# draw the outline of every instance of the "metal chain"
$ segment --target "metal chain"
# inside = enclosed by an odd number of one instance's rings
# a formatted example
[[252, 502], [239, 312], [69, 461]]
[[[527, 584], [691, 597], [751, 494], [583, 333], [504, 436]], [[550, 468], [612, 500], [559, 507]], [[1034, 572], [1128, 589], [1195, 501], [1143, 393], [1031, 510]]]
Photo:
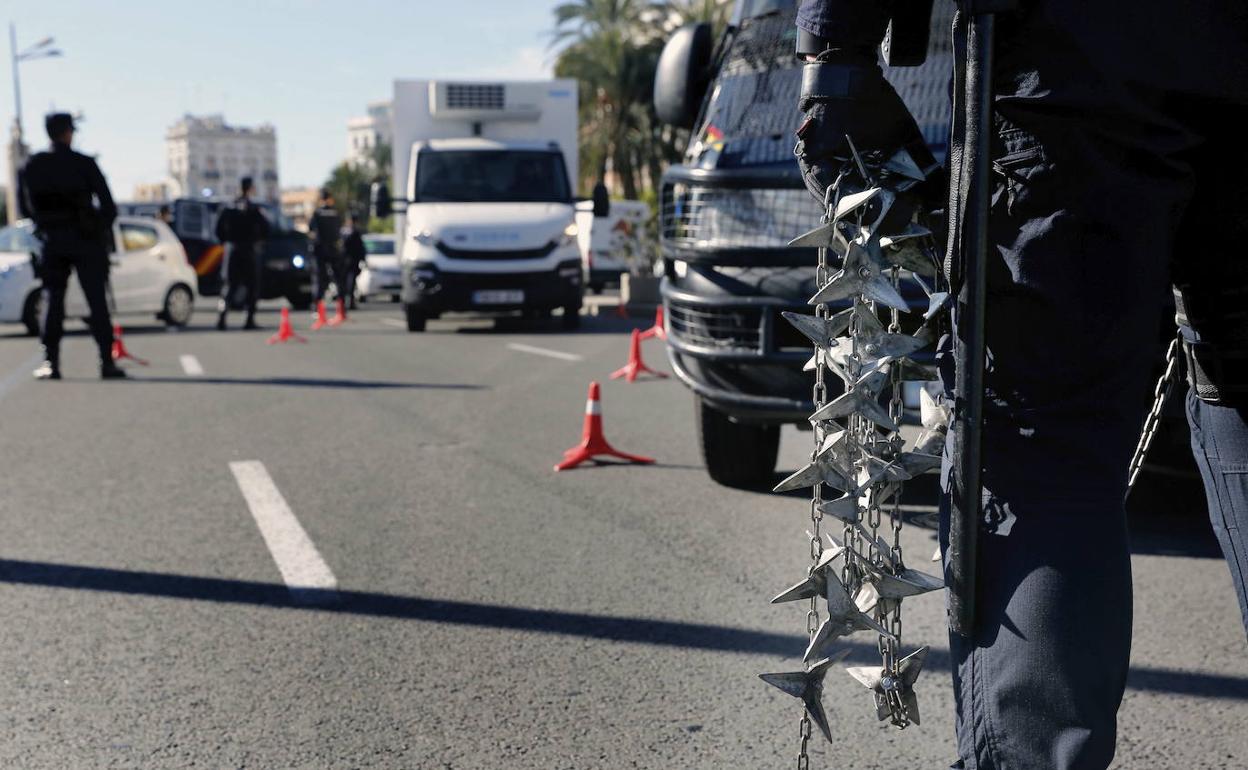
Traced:
[[1162, 412], [1172, 393], [1177, 377], [1179, 357], [1178, 353], [1181, 342], [1181, 335], [1177, 334], [1169, 345], [1166, 355], [1164, 372], [1155, 386], [1153, 405], [1144, 423], [1141, 436], [1129, 465], [1129, 474], [1126, 495], [1128, 496], [1135, 483], [1159, 426]]

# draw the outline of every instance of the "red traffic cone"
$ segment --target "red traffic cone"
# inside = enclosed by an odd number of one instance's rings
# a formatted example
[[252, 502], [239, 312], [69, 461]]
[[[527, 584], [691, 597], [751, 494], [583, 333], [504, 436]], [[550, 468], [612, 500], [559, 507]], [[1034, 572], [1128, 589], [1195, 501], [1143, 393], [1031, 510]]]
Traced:
[[626, 378], [629, 383], [634, 382], [640, 373], [648, 373], [659, 378], [667, 378], [667, 374], [650, 369], [643, 361], [641, 355], [641, 333], [634, 328], [631, 335], [629, 358], [628, 363], [610, 375], [611, 379]]
[[644, 340], [652, 338], [667, 339], [665, 327], [665, 319], [663, 305], [658, 305], [656, 312], [655, 321], [652, 327], [641, 332], [641, 339]]
[[311, 330], [318, 330], [327, 325], [328, 321], [324, 301], [318, 299], [316, 309], [316, 318], [311, 326]]
[[114, 339], [112, 345], [111, 352], [111, 356], [114, 361], [119, 361], [124, 359], [131, 360], [140, 365], [145, 366], [149, 365], [149, 361], [137, 357], [130, 353], [125, 346], [122, 336], [122, 327], [119, 325], [114, 325], [113, 330]]
[[567, 470], [586, 462], [592, 461], [599, 456], [609, 456], [640, 464], [650, 464], [656, 461], [652, 458], [628, 454], [614, 449], [607, 441], [603, 433], [600, 399], [600, 385], [596, 382], [590, 382], [584, 420], [582, 440], [577, 446], [565, 451], [563, 461], [553, 467], [555, 471]]
[[336, 326], [341, 324], [347, 320], [345, 309], [345, 300], [340, 296], [336, 301], [335, 306], [335, 316], [328, 321], [330, 326]]
[[622, 300], [618, 305], [617, 303], [616, 313], [619, 318], [627, 319], [629, 316], [626, 304]]
[[295, 333], [292, 326], [288, 307], [281, 307], [281, 318], [278, 331], [267, 340], [267, 344], [272, 344], [283, 343], [293, 339], [302, 343], [307, 343], [307, 339]]

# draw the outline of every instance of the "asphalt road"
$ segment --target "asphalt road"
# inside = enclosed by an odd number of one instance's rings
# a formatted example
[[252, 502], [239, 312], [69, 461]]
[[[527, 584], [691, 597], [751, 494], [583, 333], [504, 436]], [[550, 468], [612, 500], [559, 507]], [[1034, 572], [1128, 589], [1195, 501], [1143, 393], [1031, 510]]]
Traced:
[[[79, 331], [65, 343], [65, 382], [33, 383], [34, 343], [0, 326], [0, 464], [4, 478], [0, 518], [0, 766], [30, 768], [768, 768], [793, 766], [796, 750], [798, 703], [757, 680], [758, 672], [793, 669], [804, 645], [802, 609], [768, 604], [768, 598], [804, 575], [806, 507], [800, 498], [722, 489], [699, 466], [690, 395], [672, 380], [626, 384], [605, 379], [626, 357], [628, 321], [590, 317], [579, 334], [537, 323], [442, 320], [421, 336], [404, 332], [397, 305], [371, 305], [344, 327], [309, 334], [304, 313], [295, 318], [308, 343], [267, 346], [277, 314], [264, 312], [265, 332], [220, 334], [202, 309], [193, 330], [172, 334], [139, 319], [125, 337], [131, 351], [152, 361], [125, 384], [98, 382], [89, 338]], [[1121, 768], [1239, 768], [1248, 763], [1248, 657], [1227, 573], [1197, 512], [1172, 502], [1137, 516], [1134, 670], [1121, 716]], [[906, 602], [905, 643], [933, 645], [920, 688], [924, 724], [899, 732], [875, 721], [868, 694], [847, 676], [832, 672], [826, 700], [838, 744], [814, 743], [814, 768], [940, 768], [952, 760], [952, 700], [939, 597]], [[606, 433], [620, 448], [658, 457], [654, 467], [602, 466], [555, 475], [551, 466], [579, 439], [587, 383], [602, 379]], [[934, 534], [912, 525], [904, 542], [913, 565], [928, 569]], [[810, 436], [792, 431], [782, 441], [782, 469], [799, 465]], [[926, 483], [907, 498], [915, 512], [932, 510], [933, 486]], [[852, 661], [871, 661], [871, 639], [854, 639]], [[659, 342], [645, 343], [649, 364], [667, 370]]]

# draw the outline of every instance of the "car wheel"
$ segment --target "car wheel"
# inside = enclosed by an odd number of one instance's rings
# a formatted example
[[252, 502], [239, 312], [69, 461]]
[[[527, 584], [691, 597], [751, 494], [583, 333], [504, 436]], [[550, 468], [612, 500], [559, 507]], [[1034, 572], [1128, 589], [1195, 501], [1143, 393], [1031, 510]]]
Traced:
[[426, 325], [426, 317], [422, 309], [417, 305], [405, 305], [407, 328], [409, 332], [421, 332], [425, 331]]
[[189, 287], [179, 284], [171, 288], [166, 295], [161, 316], [168, 326], [183, 328], [188, 325], [194, 309], [194, 296]]
[[581, 305], [564, 306], [561, 321], [562, 329], [570, 330], [579, 328], [581, 324]]
[[724, 413], [695, 396], [697, 426], [702, 454], [709, 476], [718, 483], [733, 488], [756, 488], [770, 485], [774, 474], [779, 448], [780, 427], [776, 425], [751, 425], [734, 422]]
[[29, 336], [39, 336], [41, 320], [43, 315], [43, 296], [42, 291], [37, 290], [30, 293], [24, 302], [21, 320]]

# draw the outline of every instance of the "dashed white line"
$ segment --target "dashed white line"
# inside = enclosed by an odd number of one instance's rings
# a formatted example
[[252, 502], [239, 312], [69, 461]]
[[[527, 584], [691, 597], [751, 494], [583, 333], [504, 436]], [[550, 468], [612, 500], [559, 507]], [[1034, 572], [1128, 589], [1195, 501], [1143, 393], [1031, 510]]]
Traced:
[[237, 461], [229, 465], [264, 540], [295, 602], [305, 604], [321, 604], [337, 601], [337, 580], [279, 491], [263, 464], [258, 461]]
[[506, 346], [512, 350], [519, 352], [534, 354], [567, 361], [580, 361], [584, 358], [579, 355], [555, 350], [515, 343], [511, 343]]
[[193, 355], [187, 354], [182, 354], [179, 359], [184, 372], [189, 376], [203, 376], [204, 370], [197, 358]]
[[379, 322], [386, 325], [398, 328], [406, 329], [408, 324], [403, 320], [391, 318], [380, 318]]

